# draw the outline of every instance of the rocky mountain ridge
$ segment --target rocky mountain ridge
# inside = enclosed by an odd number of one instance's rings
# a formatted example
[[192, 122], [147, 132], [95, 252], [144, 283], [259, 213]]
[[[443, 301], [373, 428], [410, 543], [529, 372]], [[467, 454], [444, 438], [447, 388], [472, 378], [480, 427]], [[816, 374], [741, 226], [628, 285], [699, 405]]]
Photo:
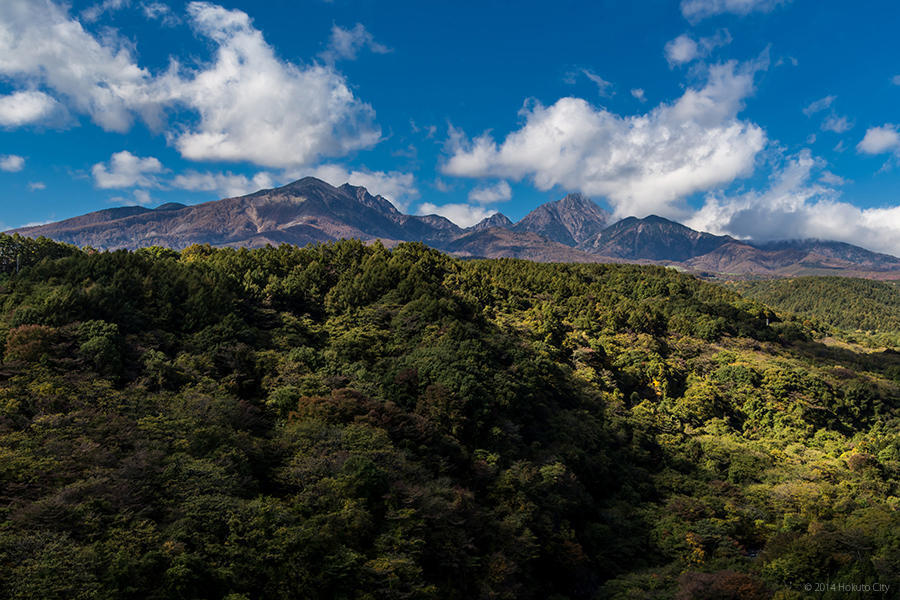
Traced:
[[18, 229], [10, 232], [32, 237], [42, 236], [76, 245], [112, 249], [158, 245], [179, 249], [195, 244], [254, 247], [286, 243], [302, 245], [350, 237], [392, 245], [404, 241], [420, 241], [460, 257], [512, 257], [544, 262], [636, 262], [662, 264], [696, 272], [732, 277], [768, 277], [807, 274], [846, 274], [882, 279], [900, 279], [900, 259], [836, 241], [798, 240], [756, 243], [698, 231], [659, 216], [630, 217], [610, 223], [610, 213], [578, 193], [539, 206], [515, 224], [499, 212], [465, 229], [438, 215], [407, 215], [397, 210], [385, 197], [370, 194], [365, 188], [347, 184], [337, 187], [309, 176], [281, 187], [191, 206], [171, 202], [157, 208], [127, 207], [106, 209], [54, 223]]

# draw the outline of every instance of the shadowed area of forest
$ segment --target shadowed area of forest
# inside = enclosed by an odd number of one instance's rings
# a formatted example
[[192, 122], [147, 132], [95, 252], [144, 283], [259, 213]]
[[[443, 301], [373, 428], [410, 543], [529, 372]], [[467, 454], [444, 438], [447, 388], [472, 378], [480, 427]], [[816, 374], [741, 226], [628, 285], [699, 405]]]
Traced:
[[[814, 323], [790, 318], [736, 292], [659, 266], [539, 264], [511, 259], [460, 261], [413, 242], [392, 249], [350, 241], [313, 246], [240, 250], [193, 246], [179, 253], [161, 248], [99, 253], [42, 240], [0, 236], [0, 515], [0, 596], [12, 598], [302, 598], [395, 599], [803, 598], [805, 583], [831, 581], [900, 585], [900, 361], [896, 349], [866, 352], [821, 343]], [[846, 593], [827, 590], [816, 597], [847, 598]]]

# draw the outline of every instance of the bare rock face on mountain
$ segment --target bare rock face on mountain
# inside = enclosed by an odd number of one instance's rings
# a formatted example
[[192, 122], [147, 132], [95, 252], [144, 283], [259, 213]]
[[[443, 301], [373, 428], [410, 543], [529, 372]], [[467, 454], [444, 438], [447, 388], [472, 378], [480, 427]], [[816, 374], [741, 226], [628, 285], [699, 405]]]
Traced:
[[570, 194], [560, 200], [544, 204], [532, 211], [511, 228], [518, 232], [533, 232], [556, 242], [571, 246], [577, 246], [594, 237], [607, 226], [610, 215], [591, 200], [580, 194]]

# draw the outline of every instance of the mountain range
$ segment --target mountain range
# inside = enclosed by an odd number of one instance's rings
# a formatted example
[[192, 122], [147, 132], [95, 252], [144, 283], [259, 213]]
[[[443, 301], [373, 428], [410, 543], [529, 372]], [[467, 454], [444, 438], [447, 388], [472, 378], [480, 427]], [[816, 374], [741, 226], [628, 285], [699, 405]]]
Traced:
[[636, 262], [661, 264], [710, 275], [765, 277], [832, 274], [900, 280], [900, 259], [841, 242], [814, 240], [796, 240], [758, 243], [698, 231], [659, 216], [631, 217], [613, 222], [609, 213], [579, 193], [539, 206], [515, 224], [499, 212], [468, 228], [461, 228], [441, 215], [418, 216], [401, 213], [384, 197], [370, 194], [365, 188], [347, 184], [337, 187], [309, 176], [282, 187], [191, 206], [170, 202], [154, 209], [136, 206], [107, 209], [61, 221], [9, 231], [30, 237], [44, 236], [58, 241], [104, 249], [133, 248], [156, 245], [180, 249], [193, 244], [255, 247], [285, 243], [301, 245], [344, 238], [356, 238], [366, 241], [380, 240], [389, 247], [403, 241], [419, 241], [460, 257], [512, 257], [544, 262]]

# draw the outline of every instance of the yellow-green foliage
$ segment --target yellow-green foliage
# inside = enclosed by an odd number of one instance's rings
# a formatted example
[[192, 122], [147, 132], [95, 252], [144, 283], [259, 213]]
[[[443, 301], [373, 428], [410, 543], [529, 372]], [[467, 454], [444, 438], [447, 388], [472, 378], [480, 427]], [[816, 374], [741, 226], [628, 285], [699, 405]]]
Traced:
[[891, 350], [864, 353], [820, 343], [802, 321], [781, 322], [771, 308], [729, 290], [664, 268], [623, 265], [545, 265], [513, 260], [458, 261], [415, 243], [391, 249], [348, 241], [305, 248], [148, 250], [102, 253], [0, 236], [0, 325], [3, 353], [0, 381], [0, 598], [536, 598], [803, 598], [803, 584], [830, 581], [900, 585], [900, 420], [900, 354]]

